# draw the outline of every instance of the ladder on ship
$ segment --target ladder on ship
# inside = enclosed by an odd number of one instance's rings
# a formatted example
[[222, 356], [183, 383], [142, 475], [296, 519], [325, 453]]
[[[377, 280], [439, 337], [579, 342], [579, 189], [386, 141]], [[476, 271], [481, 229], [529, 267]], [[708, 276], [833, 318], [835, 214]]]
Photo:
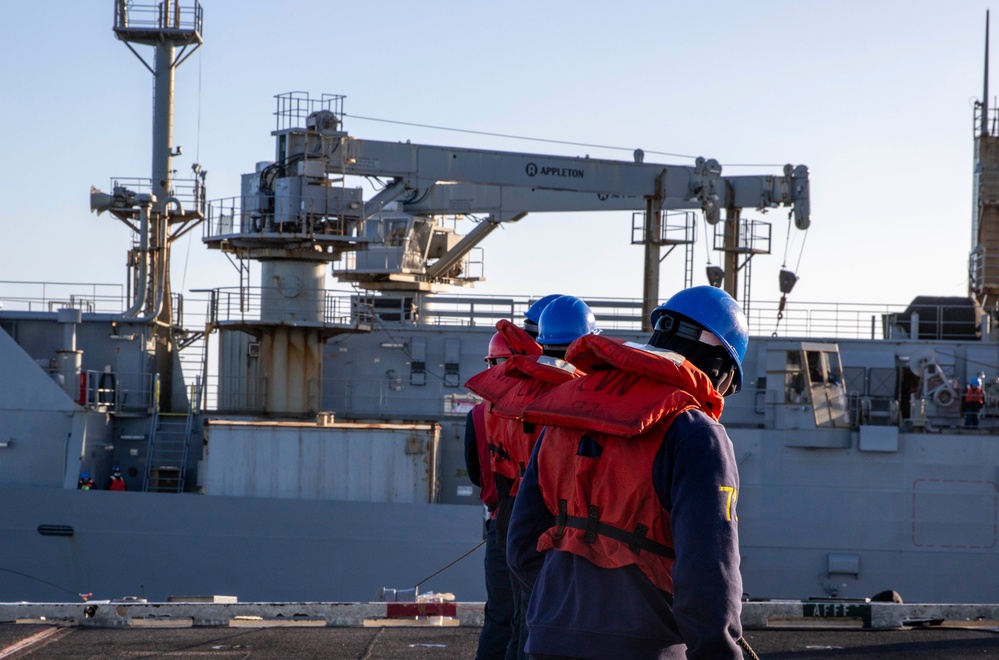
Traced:
[[659, 257], [660, 264], [678, 247], [682, 245], [684, 252], [683, 279], [683, 288], [689, 288], [693, 282], [693, 248], [696, 241], [696, 223], [697, 213], [687, 211], [685, 212], [665, 212], [660, 226], [660, 236], [650, 239], [646, 236], [645, 217], [644, 211], [633, 213], [632, 220], [632, 245], [644, 244], [650, 241], [666, 248], [666, 252]]
[[[206, 387], [197, 387], [197, 383], [206, 383], [208, 375], [208, 330], [189, 330], [185, 336], [177, 341], [178, 353], [185, 383], [192, 383], [188, 393], [191, 404], [195, 411], [204, 410], [206, 403], [204, 399]], [[198, 389], [198, 398], [194, 397]]]
[[[143, 482], [143, 492], [164, 492], [177, 493], [184, 492], [189, 448], [195, 416], [198, 408], [196, 402], [201, 398], [201, 378], [196, 377], [187, 413], [159, 413], [158, 403], [154, 404], [146, 458], [146, 469]], [[158, 391], [159, 383], [157, 379], [156, 387]]]

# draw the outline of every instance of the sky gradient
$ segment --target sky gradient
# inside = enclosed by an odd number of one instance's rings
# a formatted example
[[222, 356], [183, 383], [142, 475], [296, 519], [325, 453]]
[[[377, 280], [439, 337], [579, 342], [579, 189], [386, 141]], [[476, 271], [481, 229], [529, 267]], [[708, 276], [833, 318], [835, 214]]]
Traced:
[[[629, 160], [634, 147], [646, 150], [648, 161], [691, 166], [694, 155], [719, 159], [726, 174], [779, 173], [784, 162], [810, 168], [812, 227], [805, 236], [792, 228], [786, 257], [787, 213], [745, 214], [772, 223], [773, 254], [753, 259], [752, 296], [761, 302], [779, 299], [777, 272], [785, 264], [801, 277], [792, 296], [796, 301], [905, 303], [918, 294], [965, 296], [971, 222], [972, 104], [982, 94], [985, 2], [762, 1], [724, 2], [371, 2], [203, 0], [205, 44], [178, 70], [174, 138], [184, 152], [173, 164], [185, 177], [195, 160], [208, 170], [209, 200], [238, 195], [241, 174], [273, 156], [274, 95], [290, 91], [346, 94], [346, 131], [359, 138]], [[11, 5], [0, 28], [2, 120], [0, 279], [123, 283], [129, 232], [119, 221], [88, 213], [89, 186], [109, 190], [111, 177], [149, 177], [152, 76], [112, 33], [112, 0], [50, 0]], [[485, 276], [475, 293], [538, 296], [555, 291], [587, 297], [641, 297], [642, 248], [631, 244], [631, 213], [534, 215], [494, 233], [485, 240]], [[174, 245], [174, 290], [238, 285], [237, 273], [222, 255], [204, 249], [198, 231]], [[623, 148], [608, 150], [428, 129], [360, 118], [370, 118]], [[683, 283], [681, 250], [664, 260], [660, 296], [665, 299]], [[699, 239], [694, 251], [694, 283], [705, 284], [704, 266], [721, 262]]]

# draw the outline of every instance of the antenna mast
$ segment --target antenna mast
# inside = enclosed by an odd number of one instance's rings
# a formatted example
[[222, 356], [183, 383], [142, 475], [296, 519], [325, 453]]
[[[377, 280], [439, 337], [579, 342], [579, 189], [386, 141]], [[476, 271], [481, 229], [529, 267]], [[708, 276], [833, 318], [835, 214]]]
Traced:
[[989, 10], [987, 10], [986, 15], [985, 47], [984, 62], [984, 76], [981, 123], [981, 132], [984, 136], [988, 131], [988, 102], [989, 92], [988, 88], [989, 76]]

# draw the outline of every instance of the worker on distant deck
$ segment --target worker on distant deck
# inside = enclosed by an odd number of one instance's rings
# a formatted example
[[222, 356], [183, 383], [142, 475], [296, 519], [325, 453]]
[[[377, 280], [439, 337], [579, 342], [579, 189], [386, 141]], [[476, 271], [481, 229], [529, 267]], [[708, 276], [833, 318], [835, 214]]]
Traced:
[[[467, 416], [464, 441], [466, 467], [471, 482], [480, 488], [480, 498], [486, 508], [486, 548], [484, 562], [487, 598], [476, 656], [477, 660], [504, 659], [511, 642], [511, 622], [513, 614], [512, 578], [509, 573], [505, 553], [505, 536], [503, 543], [498, 542], [496, 525], [497, 489], [490, 456], [489, 428], [496, 425], [488, 409], [491, 404], [485, 401], [474, 406]], [[540, 354], [540, 346], [524, 331], [508, 321], [501, 321], [497, 326], [498, 330], [491, 338], [485, 360], [488, 369], [496, 367], [515, 355]]]
[[[571, 342], [584, 334], [599, 332], [592, 312], [582, 300], [572, 296], [560, 296], [548, 303], [540, 315], [538, 340], [545, 356], [514, 356], [499, 369], [484, 373], [470, 380], [467, 386], [493, 404], [489, 411], [498, 419], [502, 419], [493, 438], [493, 461], [499, 499], [497, 514], [498, 539], [505, 544], [508, 525], [519, 484], [541, 428], [523, 424], [523, 411], [532, 401], [557, 385], [582, 375], [571, 365], [563, 361], [565, 350]], [[513, 580], [514, 606], [511, 647], [507, 660], [526, 657], [525, 647], [527, 634], [525, 619], [528, 594], [520, 581]]]
[[108, 490], [115, 491], [126, 491], [127, 489], [119, 466], [115, 465], [108, 483]]
[[983, 391], [981, 378], [975, 377], [970, 380], [963, 396], [962, 406], [965, 416], [965, 426], [969, 428], [977, 428], [978, 426], [980, 412], [984, 406], [985, 400]]
[[526, 407], [525, 421], [545, 426], [519, 488], [509, 529], [508, 560], [514, 574], [532, 589], [527, 615], [529, 634], [527, 648], [531, 658], [741, 658], [741, 589], [736, 506], [740, 481], [731, 443], [719, 419], [726, 396], [739, 391], [743, 381], [742, 362], [748, 342], [745, 318], [737, 303], [722, 290], [706, 286], [682, 290], [652, 312], [653, 335], [645, 346], [588, 334], [570, 345], [566, 358], [588, 375], [565, 382]]
[[78, 480], [78, 489], [83, 490], [92, 490], [94, 486], [94, 479], [90, 475], [88, 471], [82, 471]]

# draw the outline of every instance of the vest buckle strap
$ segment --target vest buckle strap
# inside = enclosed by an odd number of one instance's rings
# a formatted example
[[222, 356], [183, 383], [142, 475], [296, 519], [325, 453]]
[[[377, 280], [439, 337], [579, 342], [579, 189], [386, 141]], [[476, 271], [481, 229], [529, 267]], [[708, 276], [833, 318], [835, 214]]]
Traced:
[[600, 525], [599, 520], [599, 508], [595, 505], [589, 505], [588, 510], [588, 514], [585, 531], [584, 542], [588, 544], [593, 544], [596, 540]]
[[558, 501], [558, 513], [556, 519], [556, 526], [557, 528], [554, 534], [555, 538], [561, 538], [565, 533], [567, 518], [567, 500], [562, 499]]
[[[638, 524], [633, 532], [604, 523], [600, 523], [598, 519], [599, 508], [591, 505], [587, 518], [566, 515], [566, 500], [559, 500], [559, 513], [556, 519], [558, 527], [555, 533], [556, 538], [561, 538], [564, 533], [566, 527], [585, 531], [584, 542], [594, 543], [598, 534], [627, 545], [636, 555], [640, 549], [671, 560], [675, 560], [675, 554], [674, 549], [646, 537], [648, 530], [646, 526]], [[591, 528], [593, 533], [591, 541]]]
[[637, 524], [633, 532], [631, 541], [629, 544], [629, 549], [636, 554], [640, 554], [641, 551], [646, 540], [645, 538], [648, 531], [648, 527], [641, 524]]
[[489, 451], [497, 455], [500, 459], [511, 460], [512, 462], [512, 457], [502, 446], [495, 444], [490, 443], [488, 446]]

